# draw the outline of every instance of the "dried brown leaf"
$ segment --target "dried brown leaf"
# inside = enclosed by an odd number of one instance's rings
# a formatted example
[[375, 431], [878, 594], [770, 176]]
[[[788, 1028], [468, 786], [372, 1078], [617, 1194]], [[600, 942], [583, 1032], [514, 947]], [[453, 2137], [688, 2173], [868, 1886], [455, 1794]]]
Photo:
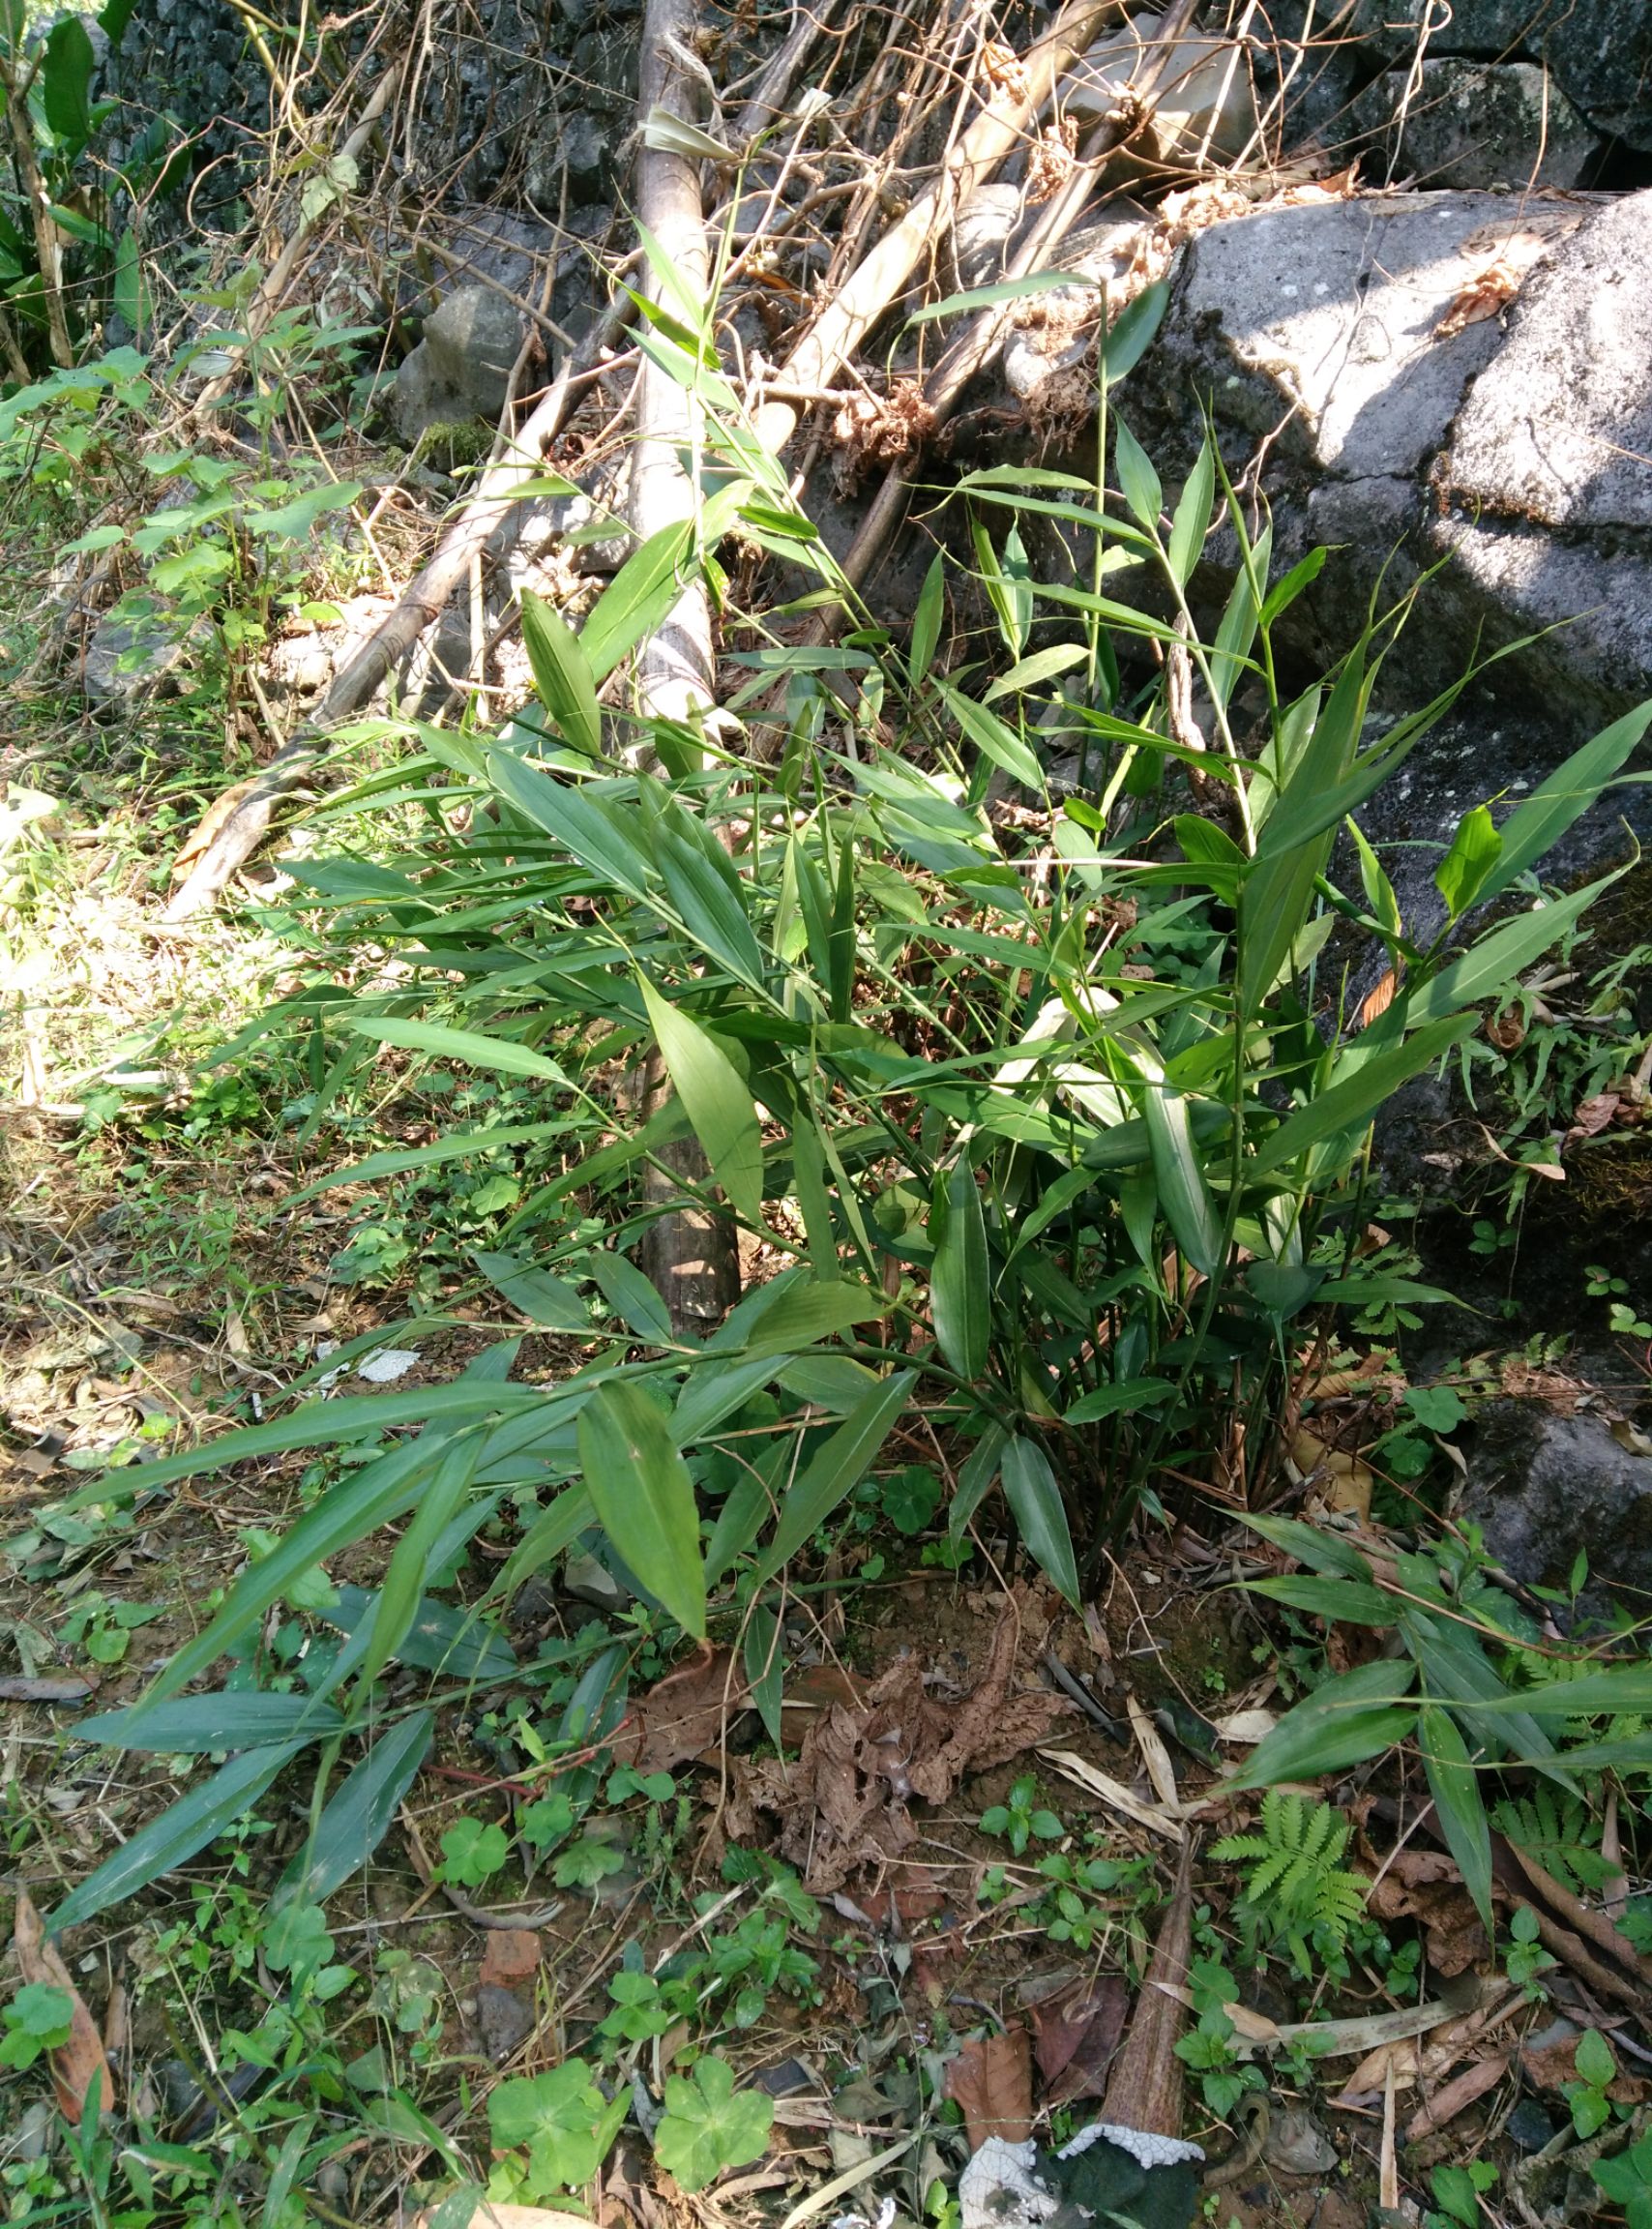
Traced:
[[1082, 2098], [1099, 2098], [1105, 2095], [1106, 2077], [1122, 2036], [1129, 2000], [1123, 1977], [1110, 1974], [1095, 1979], [1083, 1978], [1053, 1998], [1031, 2007], [1037, 2063], [1044, 2086], [1046, 2105], [1051, 2108]]
[[614, 1742], [614, 1753], [641, 1772], [668, 1770], [719, 1744], [728, 1717], [745, 1706], [747, 1689], [730, 1649], [704, 1645], [699, 1653], [663, 1678], [638, 1703], [622, 1738]]
[[811, 1894], [831, 1894], [862, 1864], [881, 1864], [909, 1847], [918, 1834], [908, 1809], [913, 1799], [945, 1802], [964, 1773], [1006, 1762], [1043, 1739], [1069, 1707], [1038, 1682], [1032, 1668], [1048, 1627], [1030, 1591], [1018, 1589], [998, 1619], [980, 1680], [959, 1701], [936, 1700], [926, 1684], [922, 1660], [912, 1653], [897, 1659], [867, 1690], [859, 1706], [830, 1702], [806, 1731], [796, 1763], [772, 1758], [735, 1764], [725, 1825], [736, 1840], [760, 1836], [762, 1814], [778, 1817], [780, 1853], [801, 1867]]
[[72, 2001], [72, 2027], [68, 2041], [48, 2054], [58, 2107], [71, 2123], [79, 2127], [90, 2096], [96, 2095], [101, 2116], [111, 2112], [115, 2097], [114, 2080], [99, 2031], [55, 1946], [46, 1939], [42, 1920], [26, 1889], [18, 1889], [15, 1917], [15, 1945], [19, 1972], [25, 1984], [43, 1984], [67, 1992]]
[[975, 2151], [991, 2136], [1009, 2143], [1023, 2143], [1031, 2134], [1033, 2125], [1031, 2050], [1027, 2031], [1018, 2024], [997, 2035], [966, 2043], [945, 2067], [945, 2095], [962, 2107], [970, 2148]]

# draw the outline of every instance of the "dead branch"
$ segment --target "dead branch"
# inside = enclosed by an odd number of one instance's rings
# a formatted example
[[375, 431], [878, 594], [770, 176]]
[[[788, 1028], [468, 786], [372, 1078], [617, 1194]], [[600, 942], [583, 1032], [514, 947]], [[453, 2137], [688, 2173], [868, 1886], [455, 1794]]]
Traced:
[[[1165, 89], [1164, 81], [1175, 45], [1195, 15], [1199, 0], [1178, 0], [1156, 36], [1150, 66], [1134, 89], [1136, 98], [1129, 116], [1096, 127], [1059, 194], [1047, 206], [1013, 258], [1005, 277], [1017, 281], [1043, 269], [1085, 208], [1106, 160], [1148, 123]], [[988, 360], [1017, 307], [1013, 302], [993, 305], [980, 312], [944, 353], [921, 391], [929, 419], [929, 443], [949, 417], [964, 388]], [[877, 569], [904, 517], [907, 495], [923, 461], [923, 448], [889, 470], [842, 560], [842, 573], [851, 586], [860, 589]], [[832, 621], [822, 613], [802, 638], [824, 641]]]
[[[1124, 0], [1072, 0], [1056, 24], [1024, 55], [1020, 81], [1015, 90], [999, 89], [963, 134], [941, 172], [852, 273], [781, 368], [780, 377], [789, 387], [807, 390], [829, 386], [875, 321], [893, 302], [924, 255], [937, 245], [978, 187], [987, 182], [1018, 141], [1065, 71], [1082, 54], [1104, 19], [1120, 12]], [[798, 424], [799, 408], [783, 400], [773, 400], [756, 414], [755, 431], [764, 447], [778, 454]]]
[[278, 804], [304, 781], [316, 762], [332, 729], [360, 711], [438, 618], [478, 556], [544, 468], [544, 453], [564, 425], [575, 399], [601, 370], [600, 359], [621, 335], [631, 312], [629, 298], [622, 296], [576, 356], [571, 357], [518, 431], [508, 431], [513, 404], [508, 401], [489, 464], [431, 557], [391, 610], [335, 677], [314, 714], [263, 770], [216, 800], [177, 860], [177, 869], [189, 871], [164, 912], [167, 923], [181, 922], [210, 907], [266, 834]]

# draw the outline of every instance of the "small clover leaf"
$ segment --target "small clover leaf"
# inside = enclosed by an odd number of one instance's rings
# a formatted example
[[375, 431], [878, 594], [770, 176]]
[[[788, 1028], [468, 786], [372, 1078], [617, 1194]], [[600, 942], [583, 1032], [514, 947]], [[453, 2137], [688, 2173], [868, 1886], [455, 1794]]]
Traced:
[[[581, 2187], [594, 2176], [615, 2129], [614, 2109], [603, 2096], [585, 2062], [575, 2058], [541, 2075], [505, 2080], [490, 2093], [487, 2104], [494, 2143], [500, 2150], [526, 2149], [528, 2155], [527, 2187], [539, 2194]], [[621, 2114], [629, 2101], [622, 2093]]]
[[481, 1886], [503, 1867], [509, 1853], [509, 1841], [502, 1827], [466, 1817], [458, 1819], [441, 1837], [444, 1879], [462, 1886]]
[[576, 1843], [558, 1858], [553, 1870], [553, 1879], [557, 1887], [594, 1888], [601, 1881], [621, 1870], [625, 1861], [623, 1853], [607, 1843], [587, 1837]]
[[42, 1982], [24, 1985], [4, 2008], [5, 2036], [0, 2040], [0, 2065], [19, 2069], [29, 2067], [44, 2052], [64, 2046], [71, 2036], [74, 2003], [68, 1990]]
[[656, 2156], [686, 2192], [694, 2193], [706, 2187], [723, 2170], [759, 2158], [766, 2148], [774, 2117], [774, 2100], [756, 2091], [736, 2091], [733, 2069], [720, 2058], [701, 2058], [690, 2078], [669, 2077], [665, 2085], [665, 2113], [655, 2134]]

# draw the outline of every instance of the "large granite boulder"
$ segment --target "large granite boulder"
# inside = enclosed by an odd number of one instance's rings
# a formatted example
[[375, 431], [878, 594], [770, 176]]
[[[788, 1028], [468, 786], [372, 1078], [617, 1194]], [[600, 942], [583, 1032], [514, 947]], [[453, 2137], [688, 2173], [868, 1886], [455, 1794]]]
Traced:
[[1642, 151], [1652, 151], [1652, 11], [1643, 0], [1455, 0], [1447, 13], [1433, 0], [1355, 0], [1351, 30], [1372, 57], [1388, 64], [1411, 64], [1428, 25], [1425, 57], [1464, 56], [1492, 61], [1523, 59], [1546, 64], [1562, 91], [1597, 130]]

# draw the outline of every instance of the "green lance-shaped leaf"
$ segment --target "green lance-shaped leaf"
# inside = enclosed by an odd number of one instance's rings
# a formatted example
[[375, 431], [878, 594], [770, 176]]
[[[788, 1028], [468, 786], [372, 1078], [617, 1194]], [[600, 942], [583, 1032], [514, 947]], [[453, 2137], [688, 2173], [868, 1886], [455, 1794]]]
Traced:
[[987, 1369], [990, 1330], [990, 1276], [984, 1214], [980, 1192], [967, 1159], [960, 1156], [944, 1181], [940, 1233], [930, 1271], [930, 1307], [936, 1336], [944, 1360], [963, 1380], [973, 1382]]
[[657, 993], [645, 976], [638, 976], [640, 987], [664, 1063], [697, 1138], [729, 1202], [750, 1226], [761, 1224], [763, 1171], [761, 1135], [752, 1096], [734, 1064], [710, 1032]]
[[1383, 1660], [1330, 1679], [1288, 1712], [1255, 1749], [1226, 1786], [1236, 1789], [1315, 1777], [1380, 1756], [1413, 1731], [1418, 1709], [1408, 1698], [1416, 1671], [1411, 1663]]
[[576, 639], [555, 607], [529, 591], [521, 597], [521, 628], [537, 691], [562, 736], [570, 745], [594, 758], [602, 757], [601, 715], [589, 663]]
[[1644, 737], [1652, 719], [1652, 700], [1629, 712], [1569, 757], [1510, 816], [1501, 829], [1501, 853], [1480, 893], [1483, 900], [1497, 896], [1550, 849], [1557, 840], [1598, 797]]
[[1451, 1015], [1416, 1030], [1400, 1044], [1365, 1057], [1365, 1047], [1344, 1057], [1335, 1082], [1291, 1114], [1264, 1144], [1250, 1166], [1250, 1174], [1261, 1174], [1286, 1166], [1315, 1143], [1362, 1128], [1404, 1082], [1433, 1064], [1478, 1025], [1476, 1013]]
[[1489, 1824], [1478, 1781], [1461, 1732], [1448, 1710], [1426, 1705], [1419, 1713], [1418, 1738], [1438, 1823], [1467, 1888], [1489, 1930], [1493, 1925], [1490, 1902], [1491, 1858]]
[[1027, 1550], [1060, 1592], [1076, 1608], [1079, 1604], [1079, 1585], [1075, 1554], [1060, 1485], [1043, 1449], [1029, 1440], [1014, 1436], [1002, 1449], [1000, 1475], [1004, 1493]]
[[310, 1695], [219, 1691], [184, 1699], [144, 1702], [83, 1721], [74, 1729], [78, 1739], [124, 1749], [169, 1755], [202, 1755], [316, 1740], [341, 1730], [344, 1722], [336, 1708]]
[[1215, 458], [1208, 432], [1198, 459], [1187, 482], [1174, 516], [1167, 552], [1167, 563], [1178, 587], [1185, 588], [1199, 560], [1209, 525], [1215, 494]]
[[672, 1437], [670, 1424], [640, 1385], [624, 1382], [604, 1386], [579, 1413], [576, 1435], [585, 1486], [605, 1530], [636, 1577], [692, 1637], [702, 1638], [705, 1631], [705, 1577], [699, 1550], [697, 1510], [692, 1478]]
[[288, 1742], [246, 1751], [229, 1760], [218, 1772], [133, 1834], [53, 1912], [46, 1925], [54, 1936], [98, 1915], [181, 1866], [233, 1824], [241, 1820], [304, 1744]]
[[580, 787], [555, 781], [513, 753], [498, 748], [486, 755], [487, 780], [525, 817], [565, 846], [572, 855], [603, 883], [639, 900], [647, 893], [651, 866], [633, 826], [636, 816], [609, 803], [589, 785]]
[[357, 1764], [325, 1805], [311, 1839], [283, 1874], [273, 1901], [281, 1905], [320, 1904], [368, 1861], [386, 1834], [429, 1748], [435, 1723], [432, 1711], [417, 1710], [380, 1736], [368, 1755]]
[[1488, 807], [1482, 803], [1460, 818], [1450, 847], [1436, 869], [1434, 880], [1453, 922], [1473, 905], [1491, 880], [1501, 853], [1502, 842]]
[[873, 1384], [826, 1441], [820, 1445], [784, 1496], [773, 1539], [755, 1566], [752, 1585], [757, 1589], [774, 1577], [801, 1548], [863, 1476], [905, 1406], [916, 1373], [902, 1370]]

